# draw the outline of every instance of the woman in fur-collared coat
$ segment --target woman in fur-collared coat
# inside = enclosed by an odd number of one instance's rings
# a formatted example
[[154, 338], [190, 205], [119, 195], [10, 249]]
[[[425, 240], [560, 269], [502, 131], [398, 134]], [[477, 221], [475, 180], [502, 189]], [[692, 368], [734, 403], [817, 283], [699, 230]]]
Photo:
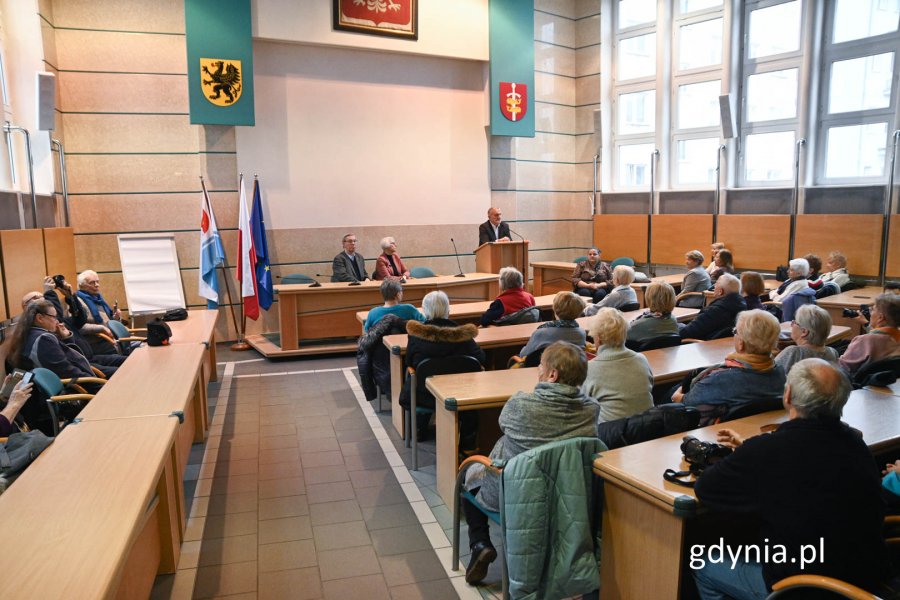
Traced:
[[[485, 354], [475, 340], [478, 330], [474, 324], [459, 325], [449, 319], [449, 299], [444, 292], [436, 291], [428, 294], [423, 298], [422, 309], [427, 321], [421, 323], [411, 320], [407, 322], [408, 342], [406, 356], [406, 366], [417, 368], [422, 361], [431, 358], [465, 355], [475, 357], [483, 366], [485, 362]], [[410, 380], [408, 376], [400, 395], [400, 404], [406, 409], [410, 404]], [[417, 406], [434, 408], [434, 397], [426, 393], [423, 397], [417, 399]], [[423, 417], [417, 426], [422, 434], [428, 422]]]

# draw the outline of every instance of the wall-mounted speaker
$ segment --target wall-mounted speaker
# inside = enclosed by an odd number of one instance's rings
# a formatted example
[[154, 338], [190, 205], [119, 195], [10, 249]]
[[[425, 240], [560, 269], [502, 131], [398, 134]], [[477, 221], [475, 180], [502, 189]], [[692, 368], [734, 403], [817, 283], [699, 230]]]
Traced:
[[55, 129], [56, 97], [56, 78], [53, 73], [39, 72], [36, 75], [37, 124], [37, 129], [47, 131]]
[[719, 95], [719, 102], [722, 133], [722, 137], [725, 139], [730, 139], [735, 137], [736, 133], [736, 126], [733, 119], [733, 111], [732, 111], [730, 94]]

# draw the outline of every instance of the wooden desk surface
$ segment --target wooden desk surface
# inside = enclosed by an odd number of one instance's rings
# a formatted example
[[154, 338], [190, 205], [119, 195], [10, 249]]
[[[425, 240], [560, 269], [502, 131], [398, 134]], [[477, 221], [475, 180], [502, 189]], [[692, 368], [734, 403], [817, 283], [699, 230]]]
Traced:
[[[493, 300], [486, 301], [451, 304], [449, 318], [453, 320], [473, 318], [482, 315], [489, 307]], [[544, 310], [552, 308], [553, 301], [556, 295], [554, 294], [535, 296], [535, 304], [539, 309]], [[364, 323], [370, 311], [361, 311], [356, 313], [356, 318], [361, 324]], [[422, 308], [418, 305], [417, 308]]]
[[[594, 463], [595, 473], [626, 488], [640, 493], [655, 503], [673, 508], [678, 500], [680, 506], [688, 507], [692, 502], [685, 503], [683, 496], [695, 501], [695, 495], [691, 488], [682, 487], [664, 480], [663, 471], [668, 468], [686, 469], [687, 465], [682, 461], [680, 445], [684, 436], [692, 435], [703, 441], [716, 441], [716, 430], [726, 427], [736, 430], [741, 436], [748, 437], [759, 434], [761, 426], [785, 422], [788, 418], [787, 412], [782, 410], [765, 413], [662, 438], [648, 442], [604, 452]], [[873, 452], [897, 447], [900, 443], [900, 397], [866, 390], [854, 390], [844, 410], [843, 420], [863, 433], [864, 440]]]
[[167, 415], [174, 411], [184, 411], [191, 400], [205, 349], [201, 343], [154, 347], [142, 347], [134, 351], [96, 396], [80, 413], [79, 417], [85, 420], [93, 420], [152, 415]]
[[167, 322], [172, 331], [171, 344], [209, 343], [213, 338], [218, 316], [218, 310], [193, 309], [188, 312], [188, 318], [181, 321]]
[[4, 534], [16, 544], [0, 554], [0, 566], [18, 582], [19, 593], [32, 598], [96, 599], [114, 597], [130, 551], [142, 529], [175, 436], [178, 420], [172, 417], [157, 416], [138, 419], [86, 422], [67, 427], [55, 440], [0, 498], [0, 513], [6, 516], [3, 522]]
[[[542, 324], [542, 322], [496, 327], [479, 328], [475, 341], [484, 349], [522, 345], [526, 344], [532, 333]], [[383, 343], [394, 354], [405, 355], [408, 341], [408, 334], [396, 334], [383, 337]], [[700, 310], [695, 309], [676, 307], [672, 312], [678, 322], [690, 321]], [[643, 310], [622, 312], [628, 322], [632, 321], [642, 314]], [[581, 317], [577, 319], [582, 328], [586, 328], [594, 317]]]
[[[328, 282], [316, 287], [310, 287], [310, 284], [278, 284], [274, 286], [275, 292], [279, 294], [318, 294], [343, 289], [350, 292], [379, 290], [382, 281], [371, 280], [355, 285], [345, 282], [334, 283]], [[479, 273], [467, 273], [464, 278], [452, 276], [442, 276], [423, 278], [412, 278], [403, 284], [403, 289], [431, 288], [454, 283], [466, 282], [497, 281], [499, 275], [491, 273]]]
[[817, 300], [818, 305], [826, 308], [833, 307], [858, 309], [860, 304], [870, 304], [879, 295], [884, 292], [881, 287], [873, 286], [867, 286], [865, 287], [838, 294]]
[[546, 268], [563, 270], [567, 270], [570, 272], [574, 271], [576, 264], [575, 262], [559, 261], [533, 261], [529, 264], [534, 268]]

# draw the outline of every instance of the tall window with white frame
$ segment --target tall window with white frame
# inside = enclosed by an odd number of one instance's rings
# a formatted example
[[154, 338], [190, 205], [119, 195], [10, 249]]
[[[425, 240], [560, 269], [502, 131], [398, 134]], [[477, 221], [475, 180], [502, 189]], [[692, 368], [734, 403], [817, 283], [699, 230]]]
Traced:
[[820, 116], [817, 154], [825, 159], [817, 161], [815, 177], [817, 184], [832, 184], [885, 181], [887, 174], [890, 137], [897, 120], [898, 74], [899, 72], [897, 51], [900, 46], [900, 0], [836, 0], [829, 3], [826, 13], [819, 112]]
[[741, 158], [740, 182], [749, 186], [766, 186], [790, 184], [794, 177], [793, 161], [795, 144], [799, 137], [800, 123], [799, 108], [803, 39], [802, 27], [804, 4], [802, 0], [761, 0], [747, 3], [744, 14], [744, 25]]
[[730, 27], [725, 21], [723, 0], [678, 0], [673, 24], [674, 46], [672, 97], [673, 115], [671, 133], [671, 173], [672, 187], [695, 188], [711, 187], [715, 183], [717, 151], [721, 143], [718, 97], [722, 92], [725, 31]]
[[613, 98], [615, 109], [615, 132], [614, 153], [616, 166], [614, 179], [616, 189], [629, 189], [642, 188], [649, 185], [650, 169], [650, 155], [655, 147], [657, 99], [657, 53], [656, 0], [620, 0], [615, 3], [615, 44], [616, 62]]

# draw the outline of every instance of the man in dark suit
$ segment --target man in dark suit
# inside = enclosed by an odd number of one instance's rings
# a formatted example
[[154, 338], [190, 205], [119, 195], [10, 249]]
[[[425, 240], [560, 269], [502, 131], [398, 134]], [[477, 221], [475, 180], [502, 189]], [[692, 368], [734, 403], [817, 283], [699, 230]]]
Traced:
[[370, 279], [365, 269], [365, 260], [363, 256], [356, 252], [357, 239], [354, 234], [347, 234], [342, 238], [343, 251], [336, 256], [333, 260], [331, 282], [361, 282]]
[[495, 207], [491, 207], [488, 212], [488, 220], [479, 226], [479, 246], [488, 242], [503, 241], [510, 241], [510, 233], [509, 226], [501, 220], [502, 215], [501, 210]]

